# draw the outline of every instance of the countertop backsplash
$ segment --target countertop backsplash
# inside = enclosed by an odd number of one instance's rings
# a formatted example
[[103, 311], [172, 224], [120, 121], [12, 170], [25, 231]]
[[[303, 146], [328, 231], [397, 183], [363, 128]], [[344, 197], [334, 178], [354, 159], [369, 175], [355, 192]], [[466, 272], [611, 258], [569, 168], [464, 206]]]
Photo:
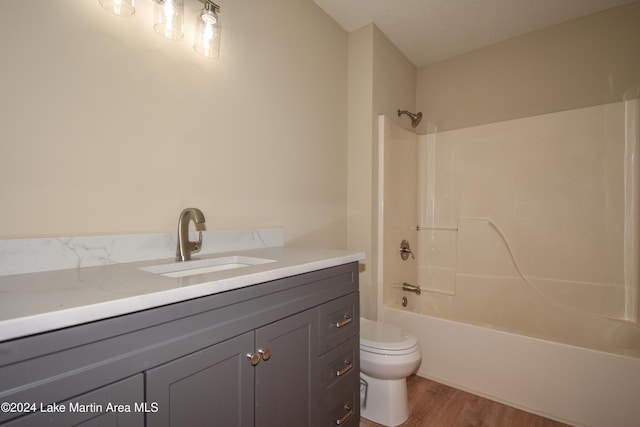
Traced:
[[[175, 257], [177, 241], [177, 233], [163, 233], [159, 234], [139, 234], [15, 239], [0, 240], [0, 276], [49, 271], [169, 258]], [[284, 245], [284, 231], [282, 227], [216, 231], [204, 231], [202, 248], [199, 254], [203, 255], [228, 251], [280, 247]], [[190, 232], [190, 240], [195, 241], [198, 236], [197, 232]]]

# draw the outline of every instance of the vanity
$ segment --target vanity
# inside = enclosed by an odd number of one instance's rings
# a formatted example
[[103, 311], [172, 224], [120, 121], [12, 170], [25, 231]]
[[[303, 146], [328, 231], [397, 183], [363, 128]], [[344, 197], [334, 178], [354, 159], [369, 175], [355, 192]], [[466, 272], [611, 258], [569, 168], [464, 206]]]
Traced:
[[[5, 402], [0, 413], [1, 426], [62, 425], [167, 426], [357, 426], [359, 422], [359, 334], [358, 262], [364, 254], [341, 251], [320, 251], [279, 247], [203, 256], [203, 265], [218, 265], [207, 260], [225, 258], [223, 269], [207, 267], [193, 274], [167, 271], [166, 264], [150, 261], [5, 276], [0, 278], [0, 310], [0, 402]], [[242, 264], [244, 258], [270, 261]]]

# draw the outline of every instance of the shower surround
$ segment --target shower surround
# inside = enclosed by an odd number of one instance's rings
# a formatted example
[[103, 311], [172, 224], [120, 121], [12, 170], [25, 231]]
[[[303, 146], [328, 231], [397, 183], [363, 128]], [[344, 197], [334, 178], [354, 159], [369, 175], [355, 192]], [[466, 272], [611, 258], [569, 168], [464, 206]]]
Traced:
[[[379, 252], [380, 301], [384, 320], [394, 320], [423, 337], [422, 345], [430, 349], [428, 330], [441, 323], [426, 320], [440, 318], [533, 338], [533, 342], [567, 345], [609, 353], [610, 361], [625, 359], [623, 373], [632, 365], [626, 382], [640, 380], [640, 337], [638, 297], [639, 230], [638, 183], [640, 100], [635, 100], [512, 120], [439, 133], [416, 136], [382, 119], [379, 176], [380, 197]], [[567, 413], [536, 401], [510, 401], [507, 395], [473, 382], [466, 384], [429, 370], [429, 357], [425, 357], [422, 374], [550, 416], [587, 425], [600, 425], [587, 418], [580, 420], [580, 409]], [[400, 260], [399, 246], [402, 239], [410, 240], [417, 259]], [[613, 404], [611, 411], [620, 413], [618, 425], [626, 425], [624, 419], [640, 422], [639, 412], [625, 413]], [[403, 282], [420, 285], [423, 291], [420, 296], [400, 290]], [[401, 312], [426, 315], [424, 324], [415, 321], [422, 316], [402, 317]], [[509, 358], [509, 353], [496, 350], [495, 358]], [[432, 359], [454, 357], [446, 354], [432, 354]], [[630, 392], [640, 393], [639, 386], [630, 385]], [[522, 370], [530, 370], [532, 364], [523, 362]], [[401, 304], [403, 296], [408, 300], [405, 308]]]

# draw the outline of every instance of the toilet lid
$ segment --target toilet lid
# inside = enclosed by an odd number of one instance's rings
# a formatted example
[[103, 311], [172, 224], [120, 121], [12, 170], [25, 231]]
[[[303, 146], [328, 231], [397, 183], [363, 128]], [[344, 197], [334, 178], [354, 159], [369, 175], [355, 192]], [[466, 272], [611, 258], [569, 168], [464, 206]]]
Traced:
[[411, 333], [394, 325], [370, 320], [362, 318], [360, 326], [360, 343], [361, 347], [368, 347], [372, 349], [396, 351], [406, 350], [416, 347], [418, 343], [417, 337]]

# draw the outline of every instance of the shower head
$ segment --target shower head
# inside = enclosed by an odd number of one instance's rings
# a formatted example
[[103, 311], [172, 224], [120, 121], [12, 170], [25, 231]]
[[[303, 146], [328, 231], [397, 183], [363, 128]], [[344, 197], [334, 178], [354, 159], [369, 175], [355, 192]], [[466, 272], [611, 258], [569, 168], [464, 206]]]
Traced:
[[411, 124], [413, 128], [417, 127], [420, 122], [422, 118], [422, 112], [418, 112], [417, 114], [412, 113], [406, 110], [398, 110], [398, 117], [399, 117], [403, 114], [404, 114], [408, 115], [411, 119]]

